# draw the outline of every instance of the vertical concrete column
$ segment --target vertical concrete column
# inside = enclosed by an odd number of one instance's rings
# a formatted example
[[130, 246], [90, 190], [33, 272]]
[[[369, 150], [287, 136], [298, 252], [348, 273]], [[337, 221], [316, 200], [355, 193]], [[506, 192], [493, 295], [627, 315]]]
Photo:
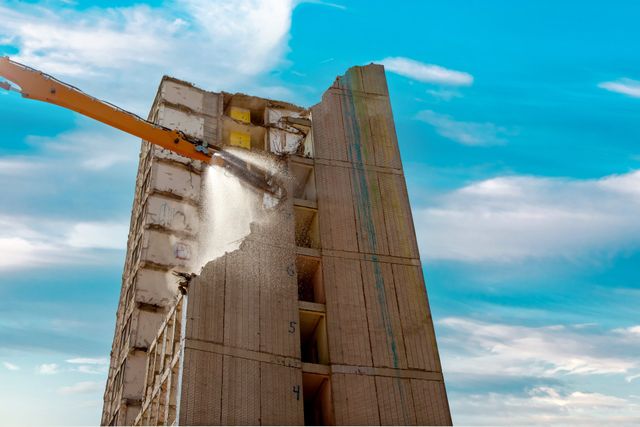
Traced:
[[339, 424], [450, 424], [451, 421], [424, 282], [383, 67], [378, 65], [350, 68], [323, 96], [322, 102], [312, 108], [320, 233], [324, 281], [335, 420]]

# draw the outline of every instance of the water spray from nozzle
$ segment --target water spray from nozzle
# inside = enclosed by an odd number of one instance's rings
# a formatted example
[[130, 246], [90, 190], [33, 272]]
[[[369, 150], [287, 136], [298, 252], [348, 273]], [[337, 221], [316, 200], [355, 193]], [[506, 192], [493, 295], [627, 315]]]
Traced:
[[243, 182], [259, 192], [267, 193], [272, 197], [279, 199], [284, 198], [286, 194], [283, 187], [278, 183], [277, 174], [268, 167], [268, 163], [264, 159], [249, 155], [237, 154], [228, 150], [222, 150], [213, 152], [211, 165], [219, 166], [236, 176]]

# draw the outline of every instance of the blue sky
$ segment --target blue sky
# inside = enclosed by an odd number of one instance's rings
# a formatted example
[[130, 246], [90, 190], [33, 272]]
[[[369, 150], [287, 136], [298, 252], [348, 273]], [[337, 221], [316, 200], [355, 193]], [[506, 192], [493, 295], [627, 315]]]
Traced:
[[[337, 75], [356, 64], [385, 63], [396, 123], [454, 422], [458, 424], [600, 424], [606, 421], [637, 425], [640, 421], [640, 334], [639, 307], [640, 209], [640, 58], [637, 54], [639, 4], [634, 1], [419, 1], [396, 4], [381, 1], [341, 2], [266, 0], [225, 2], [193, 0], [175, 2], [87, 1], [0, 1], [0, 52], [54, 75], [102, 98], [146, 116], [161, 75], [169, 74], [211, 90], [244, 91], [312, 106]], [[0, 93], [0, 411], [4, 424], [97, 424], [114, 323], [137, 163], [138, 140], [54, 106], [21, 99], [16, 93]]]

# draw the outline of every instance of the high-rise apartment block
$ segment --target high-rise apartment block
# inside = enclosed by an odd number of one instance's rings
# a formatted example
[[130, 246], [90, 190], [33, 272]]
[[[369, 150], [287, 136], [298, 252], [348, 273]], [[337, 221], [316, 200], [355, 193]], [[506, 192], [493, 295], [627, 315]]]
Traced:
[[265, 207], [264, 219], [253, 223], [237, 249], [209, 261], [193, 279], [177, 277], [174, 271], [190, 272], [203, 249], [198, 237], [204, 228], [202, 210], [204, 165], [143, 142], [108, 381], [104, 397], [102, 425], [292, 424], [449, 425], [451, 420], [420, 261], [383, 66], [352, 67], [325, 92], [320, 103], [307, 110], [280, 102], [240, 94], [212, 93], [168, 77], [162, 80], [149, 119], [219, 145], [232, 145], [249, 150], [276, 153], [288, 179], [284, 179], [285, 195], [276, 206]]

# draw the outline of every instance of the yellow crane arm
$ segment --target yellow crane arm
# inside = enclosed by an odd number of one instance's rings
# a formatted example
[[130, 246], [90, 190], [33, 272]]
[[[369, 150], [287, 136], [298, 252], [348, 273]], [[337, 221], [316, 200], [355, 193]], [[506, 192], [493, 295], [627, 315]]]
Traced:
[[[218, 147], [208, 147], [206, 143], [198, 139], [187, 135], [180, 131], [166, 128], [143, 119], [138, 116], [95, 98], [74, 87], [64, 83], [44, 73], [13, 61], [6, 57], [0, 57], [0, 76], [14, 83], [20, 87], [19, 91], [23, 97], [58, 105], [99, 121], [150, 142], [189, 158], [210, 163], [212, 158], [211, 152]], [[0, 88], [9, 90], [13, 88], [7, 83], [0, 82]]]
[[181, 131], [167, 128], [150, 122], [106, 102], [97, 99], [72, 86], [62, 82], [47, 74], [11, 60], [7, 57], [0, 57], [0, 76], [18, 85], [20, 89], [16, 89], [7, 82], [0, 82], [0, 88], [7, 90], [15, 90], [21, 93], [23, 97], [42, 101], [60, 106], [94, 119], [189, 158], [215, 164], [226, 169], [256, 189], [280, 196], [284, 195], [284, 189], [271, 178], [265, 178], [269, 174], [256, 165], [249, 167], [245, 161], [215, 145], [210, 145], [199, 139], [186, 134]]

